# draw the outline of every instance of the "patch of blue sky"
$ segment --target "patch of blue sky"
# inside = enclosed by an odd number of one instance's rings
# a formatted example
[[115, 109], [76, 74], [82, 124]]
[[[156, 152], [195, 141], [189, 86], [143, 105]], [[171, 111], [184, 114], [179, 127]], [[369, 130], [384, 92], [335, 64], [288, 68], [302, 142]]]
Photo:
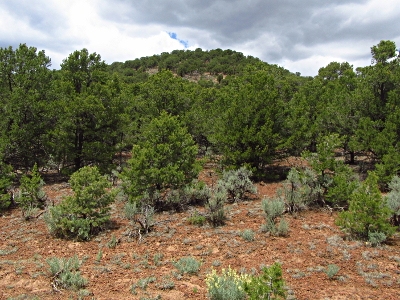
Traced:
[[178, 43], [180, 43], [186, 48], [188, 48], [189, 44], [188, 41], [183, 40], [179, 39], [176, 33], [172, 32], [168, 32], [168, 33], [171, 38], [176, 40], [180, 42]]

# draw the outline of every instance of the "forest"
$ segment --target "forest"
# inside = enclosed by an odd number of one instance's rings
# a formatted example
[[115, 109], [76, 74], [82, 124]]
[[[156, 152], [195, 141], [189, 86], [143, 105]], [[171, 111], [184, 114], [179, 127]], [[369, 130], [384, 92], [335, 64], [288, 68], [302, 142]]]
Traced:
[[[263, 203], [268, 219], [263, 229], [277, 236], [284, 236], [288, 229], [281, 214], [292, 214], [309, 207], [326, 207], [339, 212], [336, 224], [348, 235], [378, 246], [395, 234], [400, 224], [400, 74], [400, 61], [394, 41], [383, 41], [371, 47], [371, 66], [355, 67], [346, 62], [332, 62], [320, 68], [317, 76], [307, 77], [232, 50], [179, 50], [122, 62], [105, 63], [99, 53], [90, 53], [87, 49], [77, 50], [64, 59], [59, 69], [52, 69], [51, 58], [37, 48], [23, 44], [16, 48], [0, 48], [0, 214], [20, 206], [27, 221], [45, 209], [44, 217], [50, 233], [57, 237], [79, 240], [89, 240], [105, 227], [110, 218], [110, 204], [119, 197], [125, 197], [125, 216], [139, 226], [139, 235], [149, 233], [153, 226], [149, 221], [154, 213], [169, 210], [183, 211], [188, 205], [204, 205], [208, 212], [204, 216], [213, 227], [224, 224], [223, 203], [241, 201], [254, 191], [252, 181], [284, 182], [284, 190], [272, 201]], [[68, 181], [74, 193], [58, 205], [48, 205], [42, 191], [43, 177], [51, 172]], [[214, 162], [222, 179], [211, 189], [197, 179], [204, 164]], [[275, 163], [289, 157], [299, 157], [306, 163], [301, 167], [278, 168]], [[202, 215], [196, 215], [192, 222], [202, 222]]]

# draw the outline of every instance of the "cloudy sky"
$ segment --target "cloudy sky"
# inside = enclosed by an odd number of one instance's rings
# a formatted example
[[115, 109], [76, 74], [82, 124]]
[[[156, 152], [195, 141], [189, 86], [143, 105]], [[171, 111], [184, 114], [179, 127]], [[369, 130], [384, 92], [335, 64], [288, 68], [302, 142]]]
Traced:
[[9, 0], [0, 0], [0, 47], [17, 46], [21, 43], [36, 47], [40, 50], [45, 50], [52, 60], [52, 68], [58, 69], [62, 60], [75, 50], [86, 48], [91, 52], [99, 53], [106, 62], [123, 61], [179, 49], [197, 49], [209, 50], [217, 48], [234, 50], [257, 57], [269, 63], [277, 64], [293, 72], [300, 72], [304, 75], [315, 76], [320, 68], [333, 61], [347, 61], [355, 67], [370, 65], [370, 47], [382, 40], [393, 40], [400, 48], [400, 6], [398, 0], [153, 0]]

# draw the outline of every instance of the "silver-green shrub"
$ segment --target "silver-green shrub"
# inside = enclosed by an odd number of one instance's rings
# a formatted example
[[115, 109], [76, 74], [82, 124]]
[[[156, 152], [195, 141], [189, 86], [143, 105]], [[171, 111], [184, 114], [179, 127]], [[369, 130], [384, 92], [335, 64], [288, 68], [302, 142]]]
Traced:
[[221, 181], [220, 179], [220, 184], [226, 189], [228, 196], [228, 200], [236, 202], [240, 201], [245, 199], [246, 193], [250, 193], [255, 194], [257, 190], [250, 178], [252, 176], [252, 172], [244, 167], [239, 168], [241, 169], [235, 170], [224, 171]]
[[186, 273], [187, 274], [196, 274], [199, 272], [201, 264], [201, 262], [200, 262], [193, 257], [191, 256], [187, 256], [189, 257], [183, 257], [176, 262], [175, 261], [174, 265], [179, 271], [182, 274]]
[[398, 226], [400, 225], [400, 177], [396, 176], [394, 176], [388, 186], [389, 186], [390, 191], [387, 195], [385, 201], [386, 199], [386, 204], [392, 212], [392, 216], [391, 218], [394, 224]]
[[82, 288], [87, 285], [87, 280], [80, 275], [79, 269], [81, 262], [76, 255], [71, 258], [57, 258], [55, 257], [47, 259], [47, 262], [50, 268], [49, 270], [51, 274], [52, 278], [52, 283], [55, 288], [71, 289], [78, 290]]

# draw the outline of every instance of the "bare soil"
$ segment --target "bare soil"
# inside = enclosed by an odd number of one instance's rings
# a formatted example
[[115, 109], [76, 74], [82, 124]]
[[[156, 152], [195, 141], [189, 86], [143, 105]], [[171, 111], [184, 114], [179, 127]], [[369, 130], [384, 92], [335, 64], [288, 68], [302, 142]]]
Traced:
[[[11, 210], [0, 218], [0, 299], [156, 299], [157, 294], [163, 299], [207, 299], [205, 276], [213, 268], [219, 270], [229, 266], [239, 271], [254, 272], [277, 261], [282, 264], [283, 275], [288, 287], [289, 299], [400, 299], [400, 238], [397, 234], [387, 245], [374, 248], [363, 242], [348, 241], [335, 224], [337, 213], [323, 210], [304, 211], [295, 215], [286, 215], [290, 229], [288, 237], [274, 237], [262, 232], [259, 227], [265, 222], [260, 203], [264, 196], [273, 197], [280, 183], [262, 183], [257, 183], [258, 193], [253, 200], [226, 205], [228, 219], [224, 226], [213, 228], [208, 225], [200, 227], [188, 223], [187, 219], [195, 210], [203, 211], [203, 207], [193, 207], [183, 213], [165, 212], [156, 215], [156, 225], [153, 231], [140, 239], [134, 235], [134, 226], [123, 216], [123, 203], [118, 202], [113, 205], [112, 214], [113, 226], [87, 242], [79, 242], [57, 239], [49, 235], [42, 215], [30, 221], [23, 221], [20, 209]], [[46, 259], [53, 257], [71, 257], [76, 255], [84, 262], [80, 269], [82, 275], [89, 280], [86, 291], [54, 290]], [[179, 274], [173, 263], [186, 256], [192, 256], [202, 263], [198, 275]], [[57, 202], [70, 192], [67, 184], [54, 183], [44, 187], [50, 200]], [[146, 288], [137, 287], [132, 294], [132, 286], [149, 277], [154, 277], [155, 281], [148, 283]], [[247, 241], [239, 234], [249, 228], [256, 233], [253, 241]], [[324, 271], [333, 264], [341, 268], [331, 280]], [[200, 177], [210, 183], [216, 179], [212, 170], [205, 170]], [[113, 238], [117, 243], [112, 247]]]

